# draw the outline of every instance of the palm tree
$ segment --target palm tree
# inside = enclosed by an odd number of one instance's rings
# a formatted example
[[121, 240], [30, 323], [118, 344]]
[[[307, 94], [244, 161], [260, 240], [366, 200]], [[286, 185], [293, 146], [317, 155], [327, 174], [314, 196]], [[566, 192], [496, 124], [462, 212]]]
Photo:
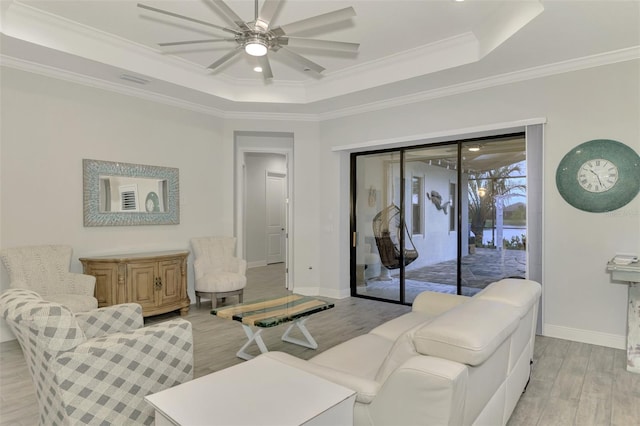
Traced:
[[487, 220], [493, 217], [493, 213], [496, 199], [500, 195], [506, 201], [518, 191], [526, 190], [526, 186], [521, 179], [512, 179], [515, 177], [522, 177], [521, 172], [521, 162], [509, 165], [503, 166], [488, 171], [473, 173], [469, 175], [468, 189], [470, 227], [475, 236], [476, 242], [482, 244], [483, 242], [483, 233]]

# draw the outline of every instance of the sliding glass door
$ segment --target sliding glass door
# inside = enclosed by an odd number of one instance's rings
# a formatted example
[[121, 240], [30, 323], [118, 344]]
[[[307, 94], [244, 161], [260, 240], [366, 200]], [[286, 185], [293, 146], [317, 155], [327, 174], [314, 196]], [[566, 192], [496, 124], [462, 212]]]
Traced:
[[400, 249], [406, 238], [399, 227], [403, 215], [400, 207], [404, 201], [400, 166], [402, 152], [395, 151], [377, 153], [352, 157], [352, 171], [356, 173], [351, 183], [358, 186], [351, 192], [355, 195], [352, 206], [352, 295], [362, 295], [400, 302], [401, 287], [398, 273], [404, 252]]
[[473, 295], [491, 282], [506, 277], [524, 277], [526, 272], [526, 167], [524, 135], [518, 134], [499, 138], [461, 141], [352, 155], [352, 210], [351, 215], [352, 237], [352, 295], [410, 304], [418, 293], [427, 290], [448, 293]]

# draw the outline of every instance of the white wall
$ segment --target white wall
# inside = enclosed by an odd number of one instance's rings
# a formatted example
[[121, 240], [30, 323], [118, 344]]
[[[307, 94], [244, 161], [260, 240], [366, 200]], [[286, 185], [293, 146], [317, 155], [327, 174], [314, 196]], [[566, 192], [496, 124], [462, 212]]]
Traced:
[[[10, 69], [2, 68], [0, 163], [0, 247], [48, 243], [67, 243], [75, 248], [72, 270], [81, 271], [77, 257], [105, 253], [187, 248], [189, 237], [210, 234], [234, 235], [234, 136], [236, 132], [282, 132], [294, 134], [294, 165], [289, 174], [293, 182], [294, 230], [292, 272], [297, 292], [343, 298], [349, 294], [349, 153], [331, 151], [335, 146], [404, 137], [546, 116], [544, 156], [544, 318], [544, 334], [618, 347], [624, 344], [627, 288], [623, 285], [612, 283], [604, 265], [615, 252], [640, 252], [640, 196], [618, 211], [596, 214], [579, 211], [562, 200], [555, 186], [555, 169], [566, 152], [581, 142], [598, 138], [618, 139], [640, 152], [639, 60], [521, 82], [393, 108], [319, 122], [248, 118], [217, 118]], [[170, 226], [84, 228], [82, 224], [82, 158], [168, 166], [180, 168], [181, 224]], [[0, 291], [8, 286], [5, 270], [1, 271]], [[189, 267], [189, 290], [193, 298], [192, 271]]]
[[[282, 116], [282, 119], [271, 119], [249, 118], [245, 119], [233, 118], [225, 120], [224, 133], [224, 148], [230, 150], [218, 153], [220, 159], [233, 158], [233, 148], [234, 139], [238, 141], [238, 145], [248, 150], [260, 146], [268, 148], [286, 147], [282, 142], [283, 136], [268, 136], [272, 134], [290, 134], [293, 138], [293, 157], [290, 161], [288, 171], [293, 189], [290, 201], [293, 205], [293, 213], [288, 224], [293, 231], [292, 235], [289, 271], [289, 279], [296, 292], [303, 294], [323, 294], [329, 297], [342, 297], [346, 295], [337, 292], [337, 283], [330, 286], [321, 285], [319, 253], [321, 245], [319, 241], [321, 233], [318, 226], [319, 219], [318, 215], [320, 198], [318, 192], [320, 170], [319, 166], [318, 122], [293, 121]], [[233, 186], [223, 188], [224, 200], [233, 199]], [[228, 210], [233, 213], [232, 204], [228, 204]], [[255, 136], [252, 140], [251, 135]]]
[[[543, 178], [544, 226], [543, 244], [544, 262], [543, 283], [545, 296], [544, 334], [616, 347], [625, 347], [627, 286], [612, 282], [605, 263], [617, 252], [640, 253], [640, 195], [625, 207], [613, 212], [597, 214], [580, 211], [563, 201], [555, 186], [555, 170], [562, 157], [575, 146], [588, 140], [602, 138], [614, 139], [625, 143], [640, 153], [640, 86], [640, 61], [636, 60], [491, 88], [453, 96], [321, 122], [321, 160], [324, 179], [321, 183], [321, 218], [336, 217], [337, 212], [348, 212], [348, 152], [331, 152], [332, 147], [406, 137], [409, 141], [413, 136], [541, 117], [546, 117]], [[341, 222], [340, 227], [322, 242], [328, 247], [334, 247], [323, 260], [324, 270], [341, 270], [331, 276], [348, 286], [349, 275], [348, 254], [344, 252], [349, 230], [348, 223]]]
[[[232, 204], [221, 199], [233, 180], [231, 161], [220, 161], [220, 153], [229, 142], [223, 139], [224, 123], [219, 119], [209, 116], [3, 67], [1, 81], [1, 95], [0, 174], [1, 186], [0, 247], [40, 244], [68, 244], [75, 248], [71, 268], [75, 273], [83, 270], [77, 258], [92, 255], [189, 248], [189, 239], [194, 236], [215, 234], [232, 235]], [[181, 203], [179, 225], [109, 227], [83, 227], [82, 158], [173, 167], [179, 168]], [[8, 288], [8, 279], [4, 268], [0, 268], [0, 291]], [[194, 301], [192, 261], [188, 270], [190, 298]]]

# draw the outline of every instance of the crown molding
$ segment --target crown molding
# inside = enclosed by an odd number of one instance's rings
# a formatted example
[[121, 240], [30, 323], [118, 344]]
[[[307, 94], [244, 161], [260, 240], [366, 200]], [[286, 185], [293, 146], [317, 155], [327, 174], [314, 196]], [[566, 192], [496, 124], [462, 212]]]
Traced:
[[287, 81], [272, 81], [268, 86], [257, 80], [247, 88], [244, 80], [225, 78], [219, 75], [215, 78], [211, 78], [211, 71], [174, 55], [161, 55], [158, 50], [41, 10], [29, 5], [13, 1], [2, 20], [2, 30], [5, 35], [26, 42], [140, 74], [151, 80], [161, 80], [231, 101], [244, 102], [305, 103], [305, 91], [302, 83]]
[[314, 114], [276, 113], [244, 112], [229, 112], [213, 107], [207, 106], [152, 92], [127, 85], [115, 83], [69, 71], [0, 54], [0, 65], [11, 68], [90, 87], [117, 93], [188, 110], [224, 119], [282, 120], [295, 121], [318, 121], [318, 116]]
[[316, 122], [320, 121], [318, 114], [283, 113], [250, 112], [227, 112], [223, 115], [225, 119], [257, 120], [282, 121], [312, 122]]
[[301, 121], [322, 121], [391, 108], [465, 93], [513, 83], [601, 66], [640, 59], [640, 45], [628, 48], [522, 70], [471, 81], [431, 90], [351, 107], [334, 110], [326, 113], [312, 114], [243, 112], [229, 112], [216, 108], [194, 103], [132, 87], [97, 79], [69, 71], [0, 54], [0, 65], [79, 84], [140, 98], [226, 119], [286, 120]]
[[44, 76], [95, 88], [135, 97], [154, 102], [168, 105], [221, 118], [224, 118], [225, 112], [217, 108], [207, 106], [182, 100], [172, 97], [129, 86], [123, 84], [119, 84], [69, 71], [4, 55], [0, 55], [0, 65]]
[[308, 102], [320, 101], [330, 97], [340, 96], [424, 75], [433, 73], [478, 61], [479, 42], [472, 32], [462, 34], [422, 46], [396, 53], [392, 55], [350, 67], [328, 74], [320, 81], [311, 82], [306, 85]]
[[[307, 104], [340, 96], [478, 61], [484, 55], [511, 36], [511, 32], [500, 36], [480, 55], [481, 46], [488, 44], [472, 32], [464, 33], [355, 66], [333, 72], [327, 72], [319, 79], [312, 79], [301, 82], [277, 80], [265, 84], [262, 80], [237, 79], [224, 74], [217, 75], [213, 80], [208, 69], [173, 55], [161, 55], [158, 50], [41, 10], [31, 5], [11, 1], [4, 18], [3, 30], [6, 35], [42, 46], [134, 72], [154, 80], [161, 80], [234, 102], [254, 102], [296, 104]], [[516, 31], [534, 17], [529, 14], [522, 16], [522, 5], [516, 4], [508, 8], [509, 12], [495, 19], [505, 25], [516, 16], [520, 17]]]
[[493, 135], [498, 132], [503, 134], [506, 133], [522, 131], [528, 126], [546, 123], [546, 117], [537, 117], [508, 122], [494, 123], [464, 128], [451, 129], [423, 134], [411, 135], [379, 140], [374, 140], [356, 143], [347, 145], [335, 146], [330, 149], [334, 152], [356, 152], [366, 150], [391, 148], [395, 148], [403, 146], [414, 146], [418, 140], [426, 143], [430, 143], [448, 140], [452, 137], [460, 138], [483, 137]]
[[321, 121], [401, 106], [465, 93], [539, 78], [601, 66], [640, 59], [640, 45], [618, 50], [526, 69], [475, 80], [471, 81], [384, 100], [347, 108], [333, 110], [326, 113], [320, 113], [319, 117]]

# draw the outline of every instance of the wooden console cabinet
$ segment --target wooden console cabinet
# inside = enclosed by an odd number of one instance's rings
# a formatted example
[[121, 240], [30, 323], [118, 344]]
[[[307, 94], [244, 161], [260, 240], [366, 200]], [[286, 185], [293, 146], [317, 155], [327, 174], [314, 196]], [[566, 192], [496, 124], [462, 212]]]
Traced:
[[96, 277], [95, 296], [98, 300], [99, 307], [109, 306], [122, 303], [137, 303], [141, 305], [144, 317], [180, 310], [180, 314], [184, 316], [188, 313], [190, 302], [187, 292], [187, 258], [190, 251], [166, 251], [162, 252], [139, 253], [80, 258], [85, 273]]

